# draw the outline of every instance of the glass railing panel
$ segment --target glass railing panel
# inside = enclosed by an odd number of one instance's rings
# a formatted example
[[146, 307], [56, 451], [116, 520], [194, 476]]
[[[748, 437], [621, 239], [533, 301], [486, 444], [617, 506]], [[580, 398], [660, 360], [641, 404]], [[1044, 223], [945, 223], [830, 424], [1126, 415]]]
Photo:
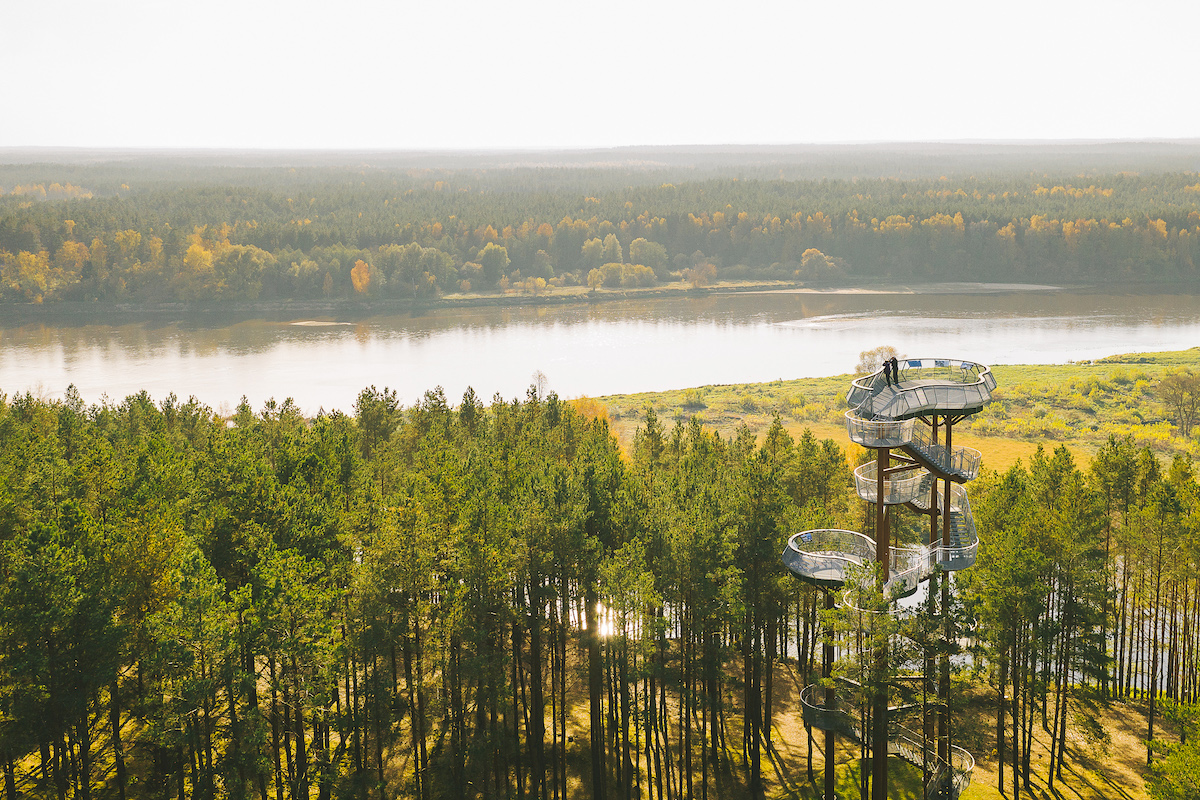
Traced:
[[970, 783], [975, 761], [969, 752], [959, 746], [951, 745], [951, 765], [954, 777], [953, 778], [956, 796], [966, 790]]
[[967, 480], [973, 480], [978, 476], [981, 464], [982, 456], [981, 452], [972, 448], [964, 448], [958, 450], [960, 460], [957, 469]]
[[857, 723], [857, 719], [845, 711], [838, 709], [824, 707], [827, 689], [814, 683], [804, 688], [801, 693], [802, 713], [805, 724], [820, 730], [831, 730], [856, 739], [860, 737], [861, 732]]
[[[917, 499], [926, 472], [918, 468], [911, 471], [885, 476], [883, 503], [887, 505], [896, 505], [910, 503]], [[878, 466], [876, 462], [868, 462], [855, 469], [854, 474], [857, 492], [860, 498], [872, 503], [877, 502], [878, 484]]]
[[968, 569], [976, 563], [978, 541], [968, 546], [962, 547], [947, 548], [943, 547], [939, 548], [939, 564], [945, 571], [956, 571]]
[[836, 529], [816, 529], [798, 533], [789, 538], [787, 550], [795, 554], [797, 558], [815, 560], [839, 560], [845, 563], [858, 563], [873, 558], [875, 550], [874, 540], [858, 532]]
[[929, 574], [932, 562], [932, 549], [919, 547], [917, 548], [894, 548], [891, 552], [890, 578], [885, 585], [886, 592], [894, 596], [911, 594]]
[[863, 446], [873, 448], [885, 448], [902, 447], [912, 439], [914, 427], [914, 420], [874, 420], [864, 419], [852, 410], [845, 413], [847, 432], [851, 440]]

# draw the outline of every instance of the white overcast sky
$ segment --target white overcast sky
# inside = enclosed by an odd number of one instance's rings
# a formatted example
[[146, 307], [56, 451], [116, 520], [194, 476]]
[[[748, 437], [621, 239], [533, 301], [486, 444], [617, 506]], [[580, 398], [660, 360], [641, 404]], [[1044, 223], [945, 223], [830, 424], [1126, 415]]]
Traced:
[[0, 0], [0, 146], [458, 149], [889, 141], [1194, 138], [1200, 136], [1200, 2], [1055, 2], [844, 2], [736, 2], [541, 2], [226, 0]]

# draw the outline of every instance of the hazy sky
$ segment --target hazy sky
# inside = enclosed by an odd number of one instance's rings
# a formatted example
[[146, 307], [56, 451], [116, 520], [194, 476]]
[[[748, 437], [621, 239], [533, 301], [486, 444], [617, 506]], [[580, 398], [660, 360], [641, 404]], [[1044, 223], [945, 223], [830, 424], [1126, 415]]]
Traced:
[[1190, 138], [1200, 136], [1200, 2], [1108, 2], [818, 2], [541, 2], [225, 0], [0, 0], [0, 146], [134, 146], [292, 148], [470, 148], [1060, 138]]

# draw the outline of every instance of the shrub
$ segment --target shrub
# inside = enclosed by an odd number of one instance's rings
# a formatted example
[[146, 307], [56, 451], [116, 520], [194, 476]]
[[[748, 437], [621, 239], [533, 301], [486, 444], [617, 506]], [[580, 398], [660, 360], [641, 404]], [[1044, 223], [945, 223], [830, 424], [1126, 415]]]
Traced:
[[569, 401], [572, 407], [583, 417], [587, 419], [599, 419], [607, 421], [609, 418], [609, 412], [605, 405], [596, 399], [585, 396], [580, 397]]
[[638, 264], [624, 265], [621, 276], [620, 283], [621, 287], [645, 287], [654, 285], [657, 280], [654, 272], [651, 268]]

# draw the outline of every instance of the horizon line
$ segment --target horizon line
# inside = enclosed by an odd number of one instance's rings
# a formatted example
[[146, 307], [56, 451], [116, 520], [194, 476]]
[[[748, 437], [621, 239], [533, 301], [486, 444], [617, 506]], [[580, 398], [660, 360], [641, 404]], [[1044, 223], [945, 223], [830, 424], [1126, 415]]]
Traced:
[[530, 145], [453, 147], [323, 146], [161, 145], [0, 145], [0, 152], [132, 152], [159, 153], [166, 152], [235, 153], [398, 153], [447, 154], [512, 153], [576, 153], [630, 150], [701, 150], [938, 146], [995, 146], [1018, 147], [1049, 146], [1091, 146], [1103, 144], [1163, 144], [1200, 145], [1200, 137], [1098, 137], [1094, 138], [1062, 138], [990, 139], [982, 138], [813, 141], [809, 142], [753, 142], [592, 145]]

